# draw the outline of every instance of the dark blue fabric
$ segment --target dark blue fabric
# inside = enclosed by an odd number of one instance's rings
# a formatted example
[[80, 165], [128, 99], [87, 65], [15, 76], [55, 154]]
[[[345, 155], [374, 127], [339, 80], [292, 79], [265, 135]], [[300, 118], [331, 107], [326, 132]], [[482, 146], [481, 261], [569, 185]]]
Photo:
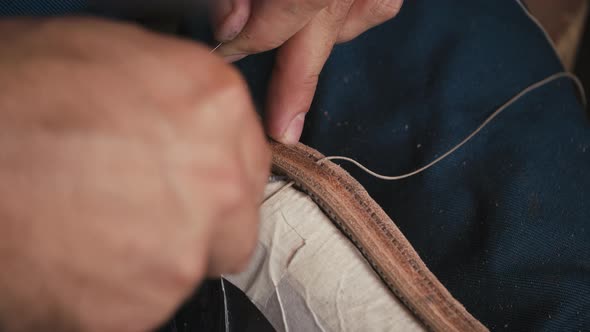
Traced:
[[[342, 163], [367, 189], [399, 226], [432, 270], [459, 300], [488, 327], [495, 330], [590, 330], [590, 126], [570, 81], [563, 79], [536, 90], [512, 106], [471, 142], [449, 158], [423, 174], [400, 182], [385, 182], [371, 178], [354, 167]], [[529, 85], [562, 70], [557, 57], [542, 33], [515, 1], [407, 1], [398, 18], [368, 33], [351, 43], [336, 48], [321, 77], [316, 99], [307, 120], [303, 142], [328, 155], [343, 155], [355, 158], [379, 173], [395, 175], [406, 173], [426, 164], [461, 141], [500, 105]], [[271, 56], [257, 56], [242, 62], [240, 66], [248, 77], [257, 100], [263, 105]]]
[[[397, 182], [385, 182], [371, 178], [350, 165], [342, 163], [368, 190], [398, 225], [432, 270], [449, 289], [476, 317], [492, 330], [590, 330], [590, 124], [570, 81], [562, 79], [532, 92], [507, 110], [467, 145], [429, 171], [415, 177]], [[475, 128], [500, 105], [527, 86], [562, 69], [556, 56], [542, 33], [514, 0], [458, 0], [448, 1], [406, 1], [399, 16], [389, 23], [374, 29], [353, 42], [337, 47], [321, 76], [318, 92], [306, 125], [303, 142], [328, 155], [344, 155], [355, 158], [378, 172], [395, 175], [416, 169], [451, 148]], [[238, 65], [247, 77], [256, 100], [262, 108], [273, 57], [271, 53], [247, 58]]]
[[44, 1], [36, 0], [0, 0], [0, 16], [44, 16], [49, 15], [54, 16], [85, 11], [88, 5], [88, 0], [48, 0]]

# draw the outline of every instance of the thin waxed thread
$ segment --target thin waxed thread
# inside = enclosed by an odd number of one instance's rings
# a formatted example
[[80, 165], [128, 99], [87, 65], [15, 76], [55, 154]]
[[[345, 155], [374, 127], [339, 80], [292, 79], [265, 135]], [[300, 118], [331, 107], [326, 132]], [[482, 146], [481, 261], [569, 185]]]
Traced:
[[[549, 83], [560, 78], [571, 78], [576, 85], [578, 89], [582, 103], [586, 108], [587, 104], [587, 98], [581, 81], [574, 75], [568, 72], [562, 72], [551, 75], [540, 81], [529, 86], [513, 97], [491, 114], [484, 122], [462, 141], [457, 145], [438, 158], [431, 162], [425, 166], [407, 174], [396, 176], [387, 176], [379, 174], [371, 170], [359, 162], [349, 157], [337, 156], [326, 157], [319, 160], [315, 163], [320, 164], [327, 160], [338, 160], [350, 162], [368, 174], [376, 178], [387, 181], [395, 181], [405, 179], [414, 176], [423, 172], [434, 166], [452, 154], [475, 137], [480, 132], [493, 120], [506, 109], [512, 105], [521, 98], [532, 91]], [[292, 180], [264, 200], [263, 204], [272, 198], [295, 184], [293, 180]]]
[[376, 178], [387, 181], [395, 181], [405, 179], [414, 176], [423, 172], [434, 166], [445, 159], [471, 140], [487, 126], [492, 121], [505, 110], [527, 94], [551, 82], [560, 78], [569, 78], [574, 81], [579, 91], [583, 106], [587, 107], [587, 101], [583, 86], [580, 80], [574, 75], [568, 72], [561, 72], [552, 75], [540, 81], [529, 86], [513, 97], [491, 114], [479, 127], [453, 148], [423, 167], [409, 173], [397, 176], [387, 176], [376, 173], [352, 158], [340, 156], [332, 156], [321, 159], [316, 163], [320, 164], [327, 160], [337, 160], [350, 162], [368, 174]]
[[[359, 162], [351, 158], [342, 156], [334, 156], [326, 157], [317, 161], [318, 165], [327, 160], [333, 161], [337, 160], [349, 162], [368, 174], [376, 178], [387, 181], [395, 181], [405, 179], [419, 174], [429, 169], [445, 159], [474, 138], [478, 134], [492, 121], [505, 110], [516, 102], [521, 98], [531, 92], [555, 80], [562, 78], [570, 78], [576, 85], [579, 92], [582, 103], [586, 108], [587, 104], [587, 98], [581, 81], [574, 74], [567, 72], [561, 72], [552, 75], [540, 81], [529, 86], [513, 97], [491, 114], [484, 122], [462, 141], [444, 154], [421, 168], [409, 173], [397, 176], [387, 176], [374, 172]], [[283, 187], [265, 199], [262, 203], [263, 204], [271, 198], [282, 192], [284, 190], [292, 186], [295, 182], [291, 181]], [[210, 51], [210, 55], [224, 44], [222, 42]]]
[[229, 315], [228, 304], [228, 300], [225, 285], [223, 276], [222, 275], [220, 279], [223, 298], [224, 312], [224, 318], [225, 332], [229, 332], [230, 330]]
[[216, 47], [211, 50], [209, 54], [211, 54], [215, 53], [215, 51], [219, 49], [223, 44], [223, 42], [220, 42]]

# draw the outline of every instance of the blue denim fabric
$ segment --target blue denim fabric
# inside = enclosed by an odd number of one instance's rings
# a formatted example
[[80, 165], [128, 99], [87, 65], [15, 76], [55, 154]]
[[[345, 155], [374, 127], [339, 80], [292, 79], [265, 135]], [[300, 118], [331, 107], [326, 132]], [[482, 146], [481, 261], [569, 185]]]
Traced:
[[[570, 81], [561, 79], [530, 93], [507, 110], [462, 149], [427, 172], [400, 182], [385, 182], [371, 178], [348, 164], [342, 163], [366, 188], [398, 225], [431, 269], [468, 310], [492, 330], [590, 330], [590, 129], [589, 120]], [[499, 106], [527, 86], [553, 73], [563, 70], [556, 55], [543, 34], [515, 1], [469, 0], [437, 1], [407, 1], [397, 19], [370, 31], [354, 41], [337, 47], [321, 76], [318, 91], [304, 131], [303, 142], [328, 155], [344, 155], [357, 159], [377, 172], [394, 175], [408, 172], [426, 164], [458, 143]], [[271, 53], [248, 57], [238, 64], [248, 80], [257, 103], [263, 109], [267, 83], [273, 60]]]

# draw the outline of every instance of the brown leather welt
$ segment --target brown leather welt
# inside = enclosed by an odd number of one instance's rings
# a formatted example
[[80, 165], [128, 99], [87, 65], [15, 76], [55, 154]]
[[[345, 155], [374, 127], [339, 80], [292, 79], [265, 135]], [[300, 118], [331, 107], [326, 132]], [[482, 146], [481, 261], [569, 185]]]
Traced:
[[435, 331], [487, 331], [487, 328], [476, 319], [458, 302], [429, 270], [409, 242], [389, 217], [356, 180], [351, 177], [346, 171], [330, 161], [317, 162], [325, 157], [320, 153], [304, 145], [288, 146], [273, 142], [271, 146], [273, 153], [273, 171], [286, 176], [293, 180], [299, 188], [307, 193], [326, 213], [332, 220], [351, 240], [394, 294], [429, 328]]

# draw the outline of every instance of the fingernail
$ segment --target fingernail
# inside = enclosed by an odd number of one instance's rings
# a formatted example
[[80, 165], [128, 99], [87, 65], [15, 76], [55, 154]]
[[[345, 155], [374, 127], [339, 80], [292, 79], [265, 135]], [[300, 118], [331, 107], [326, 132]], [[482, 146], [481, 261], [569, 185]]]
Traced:
[[294, 117], [289, 124], [282, 136], [282, 143], [287, 144], [294, 144], [298, 143], [302, 133], [306, 115], [306, 113], [300, 113]]
[[232, 55], [224, 57], [224, 59], [227, 63], [231, 63], [236, 62], [246, 57], [248, 55], [244, 54], [235, 54], [237, 55]]
[[238, 34], [242, 31], [248, 19], [249, 13], [249, 0], [220, 0], [216, 12], [216, 38], [221, 42], [227, 42], [236, 38]]

